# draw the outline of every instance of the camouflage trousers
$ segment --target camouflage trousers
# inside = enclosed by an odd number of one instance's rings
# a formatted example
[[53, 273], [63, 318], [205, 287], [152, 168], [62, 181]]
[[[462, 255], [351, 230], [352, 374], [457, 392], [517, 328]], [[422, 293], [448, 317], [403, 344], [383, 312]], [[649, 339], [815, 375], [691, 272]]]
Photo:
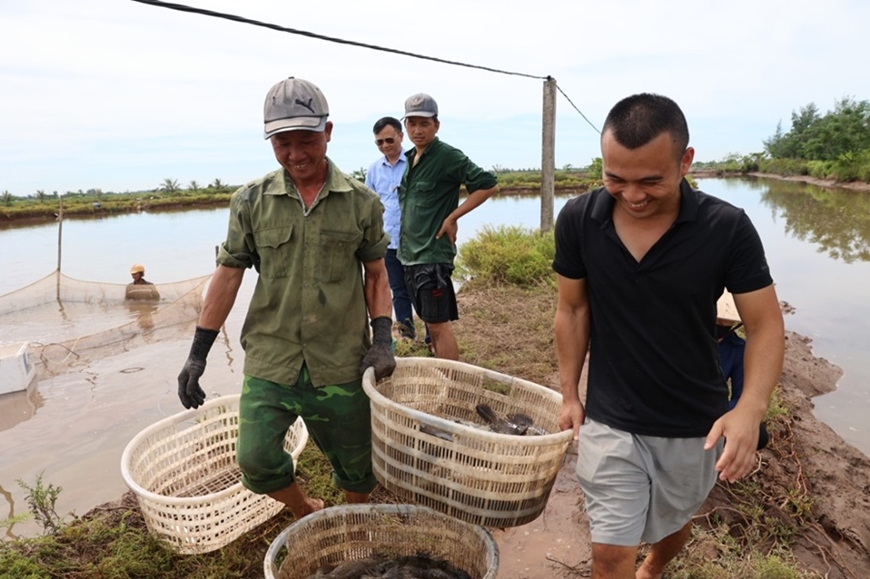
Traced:
[[242, 473], [242, 482], [245, 487], [258, 494], [271, 493], [290, 486], [295, 480], [293, 458], [283, 448], [283, 442], [288, 429], [300, 415], [307, 426], [310, 437], [329, 461], [333, 469], [333, 482], [342, 490], [361, 493], [371, 492], [376, 485], [371, 462], [371, 435], [370, 404], [359, 380], [350, 383], [317, 387], [312, 386], [307, 366], [303, 365], [296, 384], [284, 385], [245, 375], [240, 402], [239, 431], [237, 446], [237, 460]]

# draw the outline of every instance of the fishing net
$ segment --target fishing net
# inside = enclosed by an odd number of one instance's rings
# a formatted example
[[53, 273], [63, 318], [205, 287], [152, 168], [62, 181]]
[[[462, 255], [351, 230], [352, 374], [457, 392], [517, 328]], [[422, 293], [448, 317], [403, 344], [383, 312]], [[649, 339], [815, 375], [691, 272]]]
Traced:
[[171, 283], [131, 287], [121, 284], [81, 281], [55, 272], [19, 290], [0, 296], [0, 344], [29, 341], [38, 379], [68, 371], [71, 366], [84, 365], [95, 358], [115, 355], [147, 344], [177, 336], [179, 327], [197, 319], [201, 310], [204, 291], [210, 276], [204, 276]]

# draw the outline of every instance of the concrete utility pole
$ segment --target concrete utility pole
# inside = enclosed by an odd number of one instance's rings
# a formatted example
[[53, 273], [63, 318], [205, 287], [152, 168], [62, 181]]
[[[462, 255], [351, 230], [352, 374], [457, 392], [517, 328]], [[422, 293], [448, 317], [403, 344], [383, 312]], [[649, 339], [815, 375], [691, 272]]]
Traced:
[[554, 155], [555, 143], [556, 80], [548, 76], [543, 86], [543, 111], [542, 134], [541, 194], [541, 220], [540, 229], [543, 234], [553, 228], [554, 214], [555, 153]]

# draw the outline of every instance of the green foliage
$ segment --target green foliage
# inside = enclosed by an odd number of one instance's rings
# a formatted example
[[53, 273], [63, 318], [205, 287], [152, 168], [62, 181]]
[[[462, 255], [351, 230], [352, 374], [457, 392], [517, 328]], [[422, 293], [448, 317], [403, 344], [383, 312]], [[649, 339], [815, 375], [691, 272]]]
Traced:
[[777, 126], [776, 133], [764, 142], [765, 150], [773, 159], [798, 159], [814, 161], [835, 161], [844, 157], [850, 159], [864, 151], [870, 150], [870, 101], [859, 101], [846, 97], [836, 102], [833, 110], [821, 116], [816, 105], [811, 103], [792, 113], [792, 126], [788, 132], [783, 132], [781, 121]]
[[228, 188], [226, 184], [225, 184], [218, 178], [217, 178], [212, 182], [211, 187], [217, 192], [223, 192]]
[[43, 567], [22, 551], [23, 544], [15, 544], [4, 541], [0, 541], [0, 579], [43, 579], [47, 577], [46, 573]]
[[56, 533], [63, 524], [63, 520], [57, 513], [55, 509], [56, 501], [63, 487], [56, 487], [50, 482], [47, 486], [43, 486], [42, 473], [36, 476], [35, 486], [31, 487], [21, 479], [17, 480], [18, 485], [27, 492], [26, 499], [31, 513], [35, 519], [43, 528], [45, 534]]
[[361, 167], [355, 170], [349, 174], [349, 176], [360, 181], [361, 182], [365, 182], [366, 177], [367, 173], [367, 167]]
[[2, 200], [3, 205], [7, 207], [11, 207], [14, 198], [11, 193], [7, 190], [5, 190], [0, 197]]
[[[541, 191], [542, 173], [539, 169], [527, 170], [513, 170], [500, 168], [497, 172], [499, 187], [503, 190], [527, 190], [531, 193]], [[570, 164], [566, 164], [561, 170], [556, 170], [554, 174], [554, 184], [557, 189], [572, 189], [583, 191], [600, 185], [600, 176], [594, 177], [587, 171], [575, 169]]]
[[556, 279], [551, 267], [555, 252], [554, 236], [552, 232], [544, 234], [517, 226], [505, 226], [493, 227], [487, 226], [473, 239], [465, 243], [460, 249], [457, 261], [460, 274], [469, 279], [466, 283], [499, 284], [510, 284], [522, 287], [532, 287], [542, 283], [554, 285]]
[[174, 194], [180, 190], [180, 186], [177, 180], [168, 178], [165, 178], [162, 184], [159, 189], [171, 195]]
[[[206, 206], [225, 205], [231, 197], [228, 187], [222, 185], [219, 190], [213, 187], [201, 188], [196, 192], [179, 190], [173, 194], [162, 191], [155, 191], [132, 193], [105, 193], [98, 189], [92, 189], [87, 192], [67, 192], [63, 197], [63, 212], [65, 217], [78, 216], [85, 217], [148, 210], [173, 209], [184, 206]], [[20, 198], [3, 194], [0, 198], [0, 219], [35, 218], [54, 219], [59, 210], [58, 200], [52, 196], [48, 196], [42, 201], [34, 197]]]
[[783, 419], [789, 415], [790, 411], [783, 401], [782, 396], [781, 386], [778, 385], [772, 394], [765, 417], [765, 421], [770, 422]]
[[[814, 573], [802, 570], [794, 556], [788, 549], [780, 548], [764, 551], [757, 545], [745, 546], [728, 534], [726, 527], [720, 527], [710, 530], [704, 530], [696, 526], [693, 530], [693, 537], [687, 547], [668, 567], [667, 576], [671, 579], [812, 579], [820, 577]], [[716, 553], [712, 558], [709, 553]]]
[[799, 159], [789, 158], [773, 158], [761, 160], [759, 170], [765, 173], [769, 173], [787, 176], [802, 176], [809, 175], [809, 170], [808, 161]]
[[590, 166], [587, 169], [587, 176], [592, 179], [601, 180], [603, 177], [603, 161], [601, 157], [596, 157], [592, 159]]

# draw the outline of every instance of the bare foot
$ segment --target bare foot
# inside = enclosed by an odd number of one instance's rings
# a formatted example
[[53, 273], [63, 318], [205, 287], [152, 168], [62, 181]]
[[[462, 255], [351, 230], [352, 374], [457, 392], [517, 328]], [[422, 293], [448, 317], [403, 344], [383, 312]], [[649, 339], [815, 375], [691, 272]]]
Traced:
[[297, 520], [302, 518], [305, 516], [324, 509], [324, 504], [323, 500], [314, 498], [306, 498], [303, 506], [302, 506], [297, 509], [292, 509]]
[[642, 564], [636, 573], [636, 579], [661, 579], [664, 574], [662, 573], [655, 573], [646, 568], [645, 564]]
[[269, 493], [270, 497], [283, 503], [290, 508], [297, 520], [324, 508], [324, 504], [322, 500], [309, 497], [301, 491], [298, 485], [294, 482], [289, 486], [281, 490]]

